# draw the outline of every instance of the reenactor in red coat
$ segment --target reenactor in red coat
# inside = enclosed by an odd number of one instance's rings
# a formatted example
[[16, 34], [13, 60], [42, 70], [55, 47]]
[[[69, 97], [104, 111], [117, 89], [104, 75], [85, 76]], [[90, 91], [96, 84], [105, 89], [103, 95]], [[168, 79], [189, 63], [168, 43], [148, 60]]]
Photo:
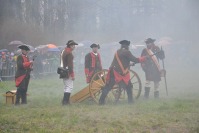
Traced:
[[107, 77], [107, 81], [106, 85], [102, 89], [102, 93], [99, 100], [99, 104], [101, 105], [105, 104], [105, 99], [110, 90], [111, 90], [116, 83], [120, 86], [119, 87], [126, 89], [126, 90], [128, 97], [128, 103], [133, 103], [132, 86], [132, 84], [130, 78], [129, 68], [130, 62], [138, 63], [142, 62], [146, 60], [146, 57], [141, 57], [137, 58], [134, 56], [132, 54], [129, 50], [130, 41], [124, 40], [123, 40], [119, 42], [121, 44], [121, 48], [120, 49], [116, 51], [114, 58], [108, 72]]
[[142, 68], [145, 73], [146, 82], [145, 83], [145, 89], [144, 98], [148, 99], [149, 97], [151, 81], [154, 82], [154, 96], [155, 98], [159, 98], [159, 83], [161, 80], [161, 68], [159, 63], [159, 59], [164, 59], [164, 51], [161, 51], [159, 47], [154, 44], [155, 40], [155, 39], [148, 38], [145, 42], [147, 47], [148, 48], [143, 49], [141, 56], [149, 56], [150, 58], [146, 61], [142, 63], [141, 64]]
[[21, 45], [17, 48], [21, 49], [22, 54], [20, 54], [17, 58], [17, 68], [15, 76], [15, 83], [17, 88], [16, 97], [15, 105], [19, 105], [20, 103], [20, 98], [21, 100], [21, 104], [27, 104], [27, 96], [26, 98], [27, 94], [25, 93], [27, 93], [30, 77], [30, 73], [32, 69], [32, 67], [33, 61], [29, 61], [29, 57], [27, 55], [30, 50], [31, 49], [27, 46], [25, 45]]
[[73, 82], [75, 79], [74, 70], [73, 59], [74, 57], [72, 52], [75, 48], [75, 45], [79, 45], [77, 43], [72, 40], [70, 40], [66, 43], [67, 47], [62, 51], [61, 56], [61, 67], [69, 72], [67, 73], [69, 74], [62, 76], [64, 75], [60, 75], [60, 79], [61, 78], [63, 79], [64, 87], [64, 96], [62, 101], [62, 105], [66, 105], [70, 104], [69, 99], [70, 99], [70, 95], [73, 88]]
[[90, 47], [92, 48], [92, 52], [88, 53], [85, 57], [85, 68], [86, 82], [89, 83], [90, 83], [90, 81], [94, 74], [102, 70], [101, 58], [99, 52], [98, 54], [98, 50], [100, 47], [98, 43], [98, 45], [96, 44], [92, 44]]

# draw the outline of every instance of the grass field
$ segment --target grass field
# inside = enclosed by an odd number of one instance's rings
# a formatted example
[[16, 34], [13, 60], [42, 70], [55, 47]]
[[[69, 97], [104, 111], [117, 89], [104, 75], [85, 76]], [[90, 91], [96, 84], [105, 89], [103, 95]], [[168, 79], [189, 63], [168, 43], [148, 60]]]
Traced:
[[[0, 133], [18, 133], [22, 132], [39, 133], [63, 133], [108, 133], [199, 133], [199, 80], [198, 82], [199, 76], [196, 71], [188, 72], [181, 70], [171, 70], [167, 72], [167, 77], [169, 93], [169, 96], [166, 96], [164, 85], [164, 82], [161, 83], [160, 99], [156, 100], [153, 97], [152, 91], [148, 101], [143, 100], [143, 90], [139, 99], [132, 105], [128, 105], [126, 101], [121, 102], [116, 105], [108, 103], [104, 106], [99, 106], [93, 103], [87, 102], [80, 103], [62, 107], [61, 102], [63, 95], [63, 85], [62, 80], [59, 80], [57, 75], [48, 76], [39, 80], [37, 79], [31, 79], [28, 92], [28, 104], [17, 106], [5, 104], [5, 97], [2, 96], [7, 90], [11, 90], [15, 88], [13, 82], [0, 82]], [[84, 82], [84, 77], [77, 76], [74, 89], [73, 94], [77, 92], [87, 85]], [[140, 76], [143, 82], [143, 73], [140, 73]]]

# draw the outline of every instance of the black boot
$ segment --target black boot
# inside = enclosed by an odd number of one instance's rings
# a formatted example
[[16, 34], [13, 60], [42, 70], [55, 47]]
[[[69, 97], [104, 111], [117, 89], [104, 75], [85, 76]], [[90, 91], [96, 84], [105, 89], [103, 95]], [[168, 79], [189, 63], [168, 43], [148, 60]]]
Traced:
[[70, 102], [70, 94], [72, 93], [67, 93], [67, 94], [66, 98], [67, 96], [66, 101], [68, 102], [66, 102], [69, 106]]
[[99, 100], [99, 105], [104, 105], [105, 103], [105, 99], [108, 93], [108, 91], [104, 89], [102, 89], [102, 93]]
[[130, 95], [129, 93], [128, 98], [128, 102], [129, 104], [133, 104], [134, 103], [133, 99], [133, 95], [132, 94]]
[[19, 105], [20, 103], [19, 104], [21, 95], [18, 89], [16, 93], [16, 98], [15, 105]]
[[22, 100], [21, 104], [27, 104], [27, 100], [26, 91], [23, 91], [21, 92], [22, 96]]
[[130, 104], [133, 104], [133, 97], [132, 88], [127, 88], [128, 103]]
[[102, 94], [100, 97], [99, 101], [99, 105], [104, 105], [105, 103], [105, 98], [106, 96]]
[[62, 101], [62, 105], [66, 105], [70, 104], [69, 99], [70, 101], [70, 93], [66, 92], [65, 91], [64, 96]]
[[154, 94], [154, 98], [158, 99], [159, 97], [159, 91], [155, 91]]
[[63, 100], [62, 101], [62, 105], [65, 105], [66, 103], [66, 93], [64, 93]]
[[145, 87], [145, 89], [144, 98], [147, 99], [149, 98], [150, 88], [151, 87]]

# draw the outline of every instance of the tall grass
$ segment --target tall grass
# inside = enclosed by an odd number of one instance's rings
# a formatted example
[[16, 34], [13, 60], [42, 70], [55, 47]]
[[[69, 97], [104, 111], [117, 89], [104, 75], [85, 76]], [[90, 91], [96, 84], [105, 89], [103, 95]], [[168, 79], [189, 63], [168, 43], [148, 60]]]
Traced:
[[[195, 73], [189, 73], [183, 74], [178, 71], [171, 71], [167, 72], [169, 95], [167, 97], [164, 86], [164, 82], [161, 83], [160, 94], [161, 98], [157, 100], [153, 98], [153, 88], [149, 100], [143, 100], [143, 91], [140, 98], [132, 105], [127, 104], [127, 101], [122, 101], [115, 105], [108, 102], [105, 106], [99, 106], [88, 101], [73, 104], [69, 106], [62, 106], [61, 102], [63, 95], [63, 85], [62, 80], [59, 80], [57, 75], [52, 75], [39, 79], [31, 79], [28, 92], [28, 104], [17, 106], [5, 104], [5, 97], [2, 96], [6, 91], [15, 88], [13, 81], [9, 82], [1, 82], [0, 97], [0, 132], [6, 133], [15, 132], [28, 132], [35, 133], [33, 132], [42, 133], [56, 132], [81, 133], [94, 133], [92, 132], [101, 133], [141, 133], [139, 132], [147, 133], [151, 132], [156, 133], [191, 133], [199, 133], [199, 98], [198, 81], [194, 79], [199, 79], [197, 75], [192, 76]], [[85, 79], [77, 75], [74, 85], [73, 94], [77, 92], [86, 86]], [[144, 81], [143, 73], [139, 72], [143, 83]]]

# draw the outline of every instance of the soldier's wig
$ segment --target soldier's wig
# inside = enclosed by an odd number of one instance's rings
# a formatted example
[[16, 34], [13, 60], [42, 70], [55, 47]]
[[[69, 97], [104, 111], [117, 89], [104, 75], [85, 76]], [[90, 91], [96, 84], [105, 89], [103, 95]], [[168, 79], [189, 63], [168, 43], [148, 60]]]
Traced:
[[121, 45], [121, 49], [122, 48], [129, 50], [129, 45]]

